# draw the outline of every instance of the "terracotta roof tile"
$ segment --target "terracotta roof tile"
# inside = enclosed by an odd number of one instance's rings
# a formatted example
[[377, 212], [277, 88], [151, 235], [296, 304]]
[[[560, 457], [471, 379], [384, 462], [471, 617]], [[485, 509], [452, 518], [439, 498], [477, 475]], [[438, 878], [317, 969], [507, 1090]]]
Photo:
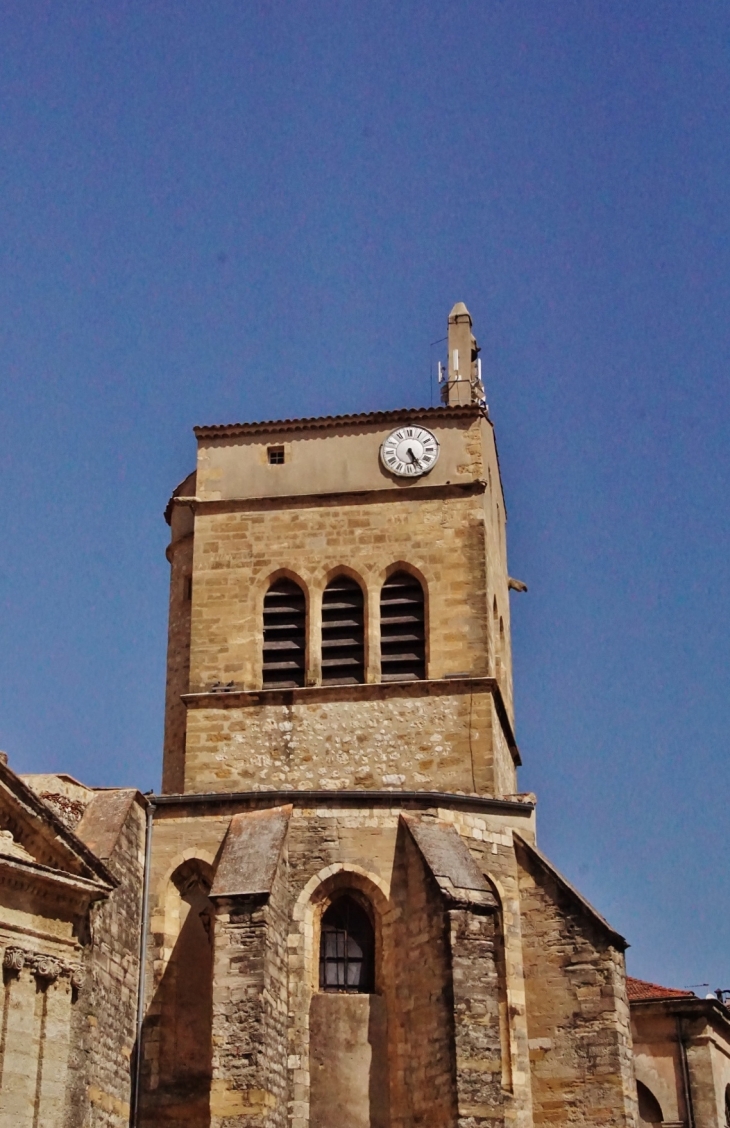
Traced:
[[643, 1001], [657, 999], [695, 997], [693, 991], [665, 987], [629, 976], [627, 976], [627, 989], [629, 1001]]
[[418, 408], [406, 408], [397, 410], [315, 417], [217, 425], [199, 426], [193, 428], [196, 437], [200, 439], [221, 438], [238, 435], [278, 431], [297, 431], [315, 428], [328, 428], [346, 425], [361, 425], [389, 423], [402, 419], [438, 419], [442, 420], [483, 416], [487, 418], [486, 414], [479, 405], [471, 404], [459, 406], [441, 406]]

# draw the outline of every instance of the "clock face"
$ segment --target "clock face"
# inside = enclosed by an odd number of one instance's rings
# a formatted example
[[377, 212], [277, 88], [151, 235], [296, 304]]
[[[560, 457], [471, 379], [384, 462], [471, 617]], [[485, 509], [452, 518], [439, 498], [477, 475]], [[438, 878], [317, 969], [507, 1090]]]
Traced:
[[439, 443], [433, 433], [426, 429], [416, 426], [405, 426], [394, 431], [383, 443], [380, 452], [381, 460], [385, 468], [395, 475], [403, 477], [415, 477], [425, 474], [433, 468], [439, 456]]

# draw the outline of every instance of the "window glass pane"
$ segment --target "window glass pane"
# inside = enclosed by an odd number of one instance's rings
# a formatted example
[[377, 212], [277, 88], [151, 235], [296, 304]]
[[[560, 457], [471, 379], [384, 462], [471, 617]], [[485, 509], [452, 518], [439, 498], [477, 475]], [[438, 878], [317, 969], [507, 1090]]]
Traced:
[[337, 898], [323, 915], [321, 926], [320, 953], [320, 987], [325, 990], [338, 990], [367, 993], [373, 989], [374, 971], [374, 938], [373, 927], [368, 914], [362, 906], [351, 896], [344, 895]]
[[347, 954], [349, 959], [356, 959], [361, 960], [363, 957], [363, 946], [352, 936], [348, 934], [347, 949]]
[[347, 964], [347, 984], [350, 986], [360, 986], [362, 978], [362, 964], [358, 961], [354, 961]]

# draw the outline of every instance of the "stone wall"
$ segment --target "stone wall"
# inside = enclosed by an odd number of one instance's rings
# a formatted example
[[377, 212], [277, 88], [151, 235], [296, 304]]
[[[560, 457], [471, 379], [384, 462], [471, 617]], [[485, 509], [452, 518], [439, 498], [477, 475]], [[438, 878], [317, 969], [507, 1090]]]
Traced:
[[442, 897], [409, 833], [401, 825], [396, 844], [391, 896], [393, 914], [389, 927], [386, 983], [392, 976], [390, 1037], [391, 1087], [391, 1128], [408, 1128], [412, 1125], [426, 1123], [435, 1127], [454, 1125], [457, 1117], [456, 1067], [454, 1037], [454, 1003], [448, 922]]
[[281, 789], [378, 789], [449, 790], [499, 796], [514, 793], [516, 783], [514, 759], [495, 705], [495, 683], [489, 679], [456, 679], [439, 682], [417, 682], [379, 686], [345, 686], [282, 692], [269, 691], [264, 695], [209, 694], [201, 701], [193, 701], [188, 712], [185, 790], [206, 792]]
[[598, 1128], [635, 1125], [636, 1100], [623, 951], [625, 943], [556, 875], [541, 864], [536, 852], [518, 842], [517, 854], [520, 865], [520, 893], [527, 1021], [530, 1051], [534, 1126], [585, 1124]]
[[142, 1032], [142, 1080], [141, 1125], [177, 1124], [182, 1117], [189, 1128], [209, 1128], [209, 1100], [212, 1071], [213, 944], [214, 908], [208, 896], [212, 879], [212, 867], [192, 857], [176, 866], [170, 875], [162, 905], [155, 906], [152, 922], [155, 933], [151, 950], [154, 960], [147, 970], [147, 982], [153, 993], [146, 1011]]
[[[285, 1115], [293, 1128], [330, 1128], [332, 1108], [324, 1106], [315, 1073], [327, 1049], [326, 1039], [311, 1043], [311, 1030], [322, 1030], [329, 1003], [316, 1002], [320, 914], [337, 892], [348, 888], [369, 899], [376, 924], [376, 994], [384, 1009], [388, 1043], [386, 1080], [360, 1016], [331, 1015], [326, 1030], [349, 1029], [353, 1054], [364, 1055], [388, 1091], [388, 1112], [359, 1098], [357, 1116], [403, 1128], [421, 1122], [471, 1125], [502, 1123], [516, 1128], [573, 1122], [599, 1128], [632, 1125], [635, 1106], [621, 939], [530, 848], [531, 820], [507, 807], [489, 812], [468, 811], [464, 802], [451, 808], [409, 807], [414, 816], [437, 827], [453, 827], [499, 895], [495, 911], [477, 910], [448, 899], [401, 821], [396, 792], [392, 807], [338, 802], [336, 792], [327, 806], [309, 807], [305, 796], [293, 804], [285, 848], [268, 895], [217, 900], [214, 990], [215, 1062], [211, 1107], [216, 1128], [233, 1128], [235, 1116], [279, 1128]], [[153, 888], [158, 907], [165, 899], [165, 883], [185, 855], [218, 862], [232, 815], [248, 808], [229, 800], [160, 808], [155, 826]], [[149, 959], [174, 961], [177, 941], [170, 932]], [[346, 1077], [348, 1055], [344, 1055], [336, 1077]]]
[[689, 992], [676, 992], [674, 997], [662, 996], [660, 987], [654, 999], [649, 995], [631, 1002], [631, 1016], [636, 1077], [649, 1091], [661, 1108], [664, 1124], [680, 1126], [693, 1119], [697, 1128], [726, 1128], [725, 1099], [730, 1080], [730, 1011], [713, 998], [697, 998]]
[[8, 1128], [127, 1128], [130, 1113], [131, 1057], [135, 1041], [145, 832], [144, 800], [134, 791], [95, 792], [65, 777], [30, 777], [24, 782], [1, 765], [0, 818], [16, 828], [17, 840], [9, 829], [0, 832], [0, 944], [3, 950], [3, 994], [0, 1030], [0, 1126]]
[[375, 994], [336, 994], [322, 992], [313, 994], [310, 1009], [310, 1125], [315, 1128], [390, 1128], [390, 1113], [387, 1008], [382, 996]]
[[127, 1128], [130, 1111], [132, 1058], [135, 1048], [145, 839], [145, 804], [137, 792], [97, 792], [76, 831], [98, 852], [119, 884], [109, 897], [92, 909], [89, 939], [85, 960], [85, 980], [74, 1010], [72, 1059], [75, 1081], [67, 1093], [66, 1128]]
[[289, 909], [287, 853], [283, 853], [269, 893], [216, 899], [213, 1022], [214, 1055], [211, 1094], [211, 1128], [237, 1128], [243, 1115], [249, 1128], [284, 1128], [287, 1122], [287, 946]]
[[[180, 792], [184, 789], [183, 774], [183, 756], [185, 744], [186, 710], [181, 698], [189, 689], [190, 643], [190, 624], [192, 601], [192, 574], [193, 540], [191, 531], [185, 537], [173, 542], [168, 551], [171, 566], [170, 579], [168, 630], [168, 642], [162, 792]], [[181, 510], [179, 514], [191, 517], [189, 511]]]
[[[371, 903], [376, 924], [376, 1007], [384, 1008], [388, 1042], [387, 1071], [373, 1044], [341, 1017], [378, 1079], [377, 1093], [388, 1092], [387, 1114], [382, 1103], [371, 1104], [368, 1116], [404, 1126], [425, 1118], [451, 1124], [458, 1108], [453, 967], [469, 979], [458, 1003], [465, 1111], [487, 1103], [496, 1115], [501, 1100], [510, 1124], [528, 1124], [519, 1118], [526, 1102], [524, 1006], [519, 943], [519, 908], [513, 898], [515, 862], [509, 820], [529, 833], [530, 809], [485, 815], [425, 807], [420, 816], [457, 826], [482, 865], [498, 873], [504, 901], [499, 917], [478, 920], [475, 934], [466, 918], [452, 925], [447, 904], [408, 834], [400, 824], [400, 807], [338, 805], [336, 793], [330, 806], [309, 808], [305, 795], [292, 809], [284, 851], [268, 897], [216, 898], [216, 969], [214, 977], [215, 1070], [211, 1108], [216, 1123], [227, 1128], [235, 1114], [278, 1125], [285, 1113], [293, 1128], [326, 1128], [333, 1109], [324, 1110], [311, 1071], [327, 1048], [311, 1043], [311, 1030], [322, 1025], [317, 993], [319, 920], [331, 897], [342, 889], [354, 889]], [[158, 809], [153, 840], [151, 968], [157, 968], [148, 1013], [157, 1025], [170, 1021], [159, 1012], [160, 986], [180, 951], [166, 892], [183, 859], [219, 868], [232, 814], [245, 819], [245, 805], [225, 801], [191, 805], [189, 818], [183, 805]], [[145, 1091], [145, 1123], [155, 1123], [161, 1088]], [[368, 1038], [383, 1026], [371, 1006], [368, 1015]], [[490, 1068], [480, 1074], [472, 1059], [485, 1054]], [[144, 1055], [155, 1057], [155, 1025]], [[375, 1091], [372, 1076], [367, 1086], [370, 1102]], [[474, 1002], [467, 997], [474, 979]]]
[[[353, 503], [348, 505], [196, 514], [190, 681], [191, 691], [207, 690], [215, 681], [236, 683], [247, 690], [261, 688], [262, 606], [272, 575], [283, 570], [298, 578], [309, 600], [308, 684], [316, 684], [321, 672], [319, 631], [321, 594], [332, 573], [343, 566], [360, 582], [366, 594], [366, 612], [378, 632], [380, 589], [393, 565], [408, 564], [422, 579], [427, 603], [428, 673], [431, 678], [466, 671], [476, 676], [489, 674], [483, 508], [480, 496], [424, 500], [399, 495], [396, 502]], [[369, 680], [379, 681], [379, 654], [368, 655]]]
[[449, 910], [450, 944], [453, 982], [458, 1120], [462, 1128], [504, 1125], [504, 1106], [509, 1100], [502, 1087], [504, 1055], [509, 1053], [509, 1045], [503, 1045], [500, 1018], [500, 1000], [503, 994], [504, 963], [499, 959], [498, 918], [495, 912], [476, 912], [470, 907]]
[[41, 1124], [61, 1128], [68, 1088], [71, 1014], [78, 983], [76, 965], [17, 946], [10, 946], [5, 949], [3, 972], [3, 999], [2, 1032], [0, 1036], [0, 1124], [5, 1128], [34, 1128]]

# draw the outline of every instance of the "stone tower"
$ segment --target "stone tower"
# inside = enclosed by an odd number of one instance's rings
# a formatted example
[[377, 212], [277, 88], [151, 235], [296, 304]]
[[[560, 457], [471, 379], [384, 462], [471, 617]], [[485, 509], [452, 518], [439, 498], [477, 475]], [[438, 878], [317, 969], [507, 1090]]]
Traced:
[[470, 314], [462, 302], [449, 315], [449, 359], [442, 407], [197, 428], [197, 468], [174, 492], [169, 505], [171, 584], [163, 794], [154, 799], [140, 1123], [295, 1128], [404, 1128], [417, 1125], [633, 1124], [634, 1104], [622, 939], [554, 870], [535, 847], [534, 803], [517, 793], [505, 507], [492, 423], [487, 412]]

